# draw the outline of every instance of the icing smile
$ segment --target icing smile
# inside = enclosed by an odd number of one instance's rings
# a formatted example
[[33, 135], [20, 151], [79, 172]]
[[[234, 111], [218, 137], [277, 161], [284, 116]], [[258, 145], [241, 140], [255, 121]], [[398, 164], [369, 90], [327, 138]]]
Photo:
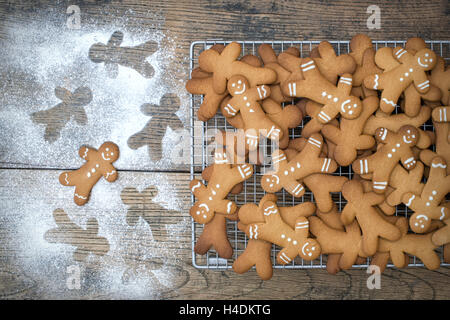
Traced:
[[241, 91], [234, 91], [236, 92], [234, 93], [239, 95], [245, 92], [246, 91], [246, 87], [244, 83], [243, 86], [243, 87]]
[[106, 158], [104, 154], [105, 153], [101, 153], [102, 158], [106, 161], [110, 161], [111, 159], [110, 158]]
[[417, 60], [418, 64], [423, 67], [426, 68], [430, 65], [427, 64], [422, 64], [420, 58], [420, 56]]

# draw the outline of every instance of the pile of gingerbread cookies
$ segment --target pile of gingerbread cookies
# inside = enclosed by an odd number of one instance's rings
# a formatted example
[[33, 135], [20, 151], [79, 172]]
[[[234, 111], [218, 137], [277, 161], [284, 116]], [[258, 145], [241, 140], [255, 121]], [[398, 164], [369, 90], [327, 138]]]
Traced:
[[[232, 265], [236, 273], [244, 273], [254, 266], [261, 279], [271, 279], [273, 271], [271, 252], [273, 244], [280, 248], [275, 260], [282, 265], [292, 264], [297, 257], [307, 261], [325, 257], [328, 272], [333, 273], [367, 261], [383, 270], [390, 261], [398, 268], [407, 267], [411, 256], [415, 256], [429, 269], [439, 268], [442, 254], [446, 262], [450, 262], [450, 203], [445, 199], [450, 190], [450, 90], [450, 68], [445, 69], [445, 60], [428, 47], [421, 38], [410, 38], [403, 47], [383, 47], [376, 50], [370, 38], [364, 35], [357, 35], [350, 41], [350, 53], [337, 55], [331, 43], [323, 41], [305, 58], [295, 46], [277, 54], [269, 44], [262, 44], [257, 48], [258, 55], [241, 56], [241, 45], [235, 42], [225, 45], [215, 45], [201, 52], [198, 61], [199, 67], [193, 70], [185, 88], [192, 94], [204, 96], [196, 117], [205, 122], [221, 112], [227, 122], [241, 132], [219, 132], [221, 144], [215, 148], [214, 163], [202, 172], [202, 181], [194, 179], [189, 186], [196, 199], [190, 211], [192, 218], [204, 228], [193, 250], [198, 254], [205, 254], [212, 246], [220, 257], [230, 259], [234, 252], [227, 237], [227, 220], [238, 220], [238, 228], [248, 236], [248, 244]], [[259, 203], [247, 203], [239, 208], [228, 196], [242, 192], [244, 182], [254, 174], [255, 164], [247, 161], [250, 153], [258, 149], [262, 138], [277, 142], [277, 147], [271, 155], [272, 170], [262, 175], [257, 181], [266, 193]], [[314, 201], [286, 207], [278, 206], [276, 193], [282, 190], [299, 199], [308, 189], [313, 195]], [[331, 196], [339, 191], [346, 203], [340, 213]], [[297, 127], [304, 122], [300, 138], [289, 139], [289, 130]], [[340, 166], [352, 168], [351, 179], [335, 173]], [[408, 215], [396, 215], [396, 207], [403, 204], [409, 208]], [[244, 139], [245, 149], [236, 149], [236, 139]]]

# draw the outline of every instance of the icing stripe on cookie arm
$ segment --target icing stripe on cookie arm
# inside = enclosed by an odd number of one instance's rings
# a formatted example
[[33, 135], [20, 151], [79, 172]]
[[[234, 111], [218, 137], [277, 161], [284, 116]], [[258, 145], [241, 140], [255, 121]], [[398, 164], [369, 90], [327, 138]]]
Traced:
[[86, 146], [81, 146], [79, 150], [79, 155], [83, 160], [88, 161], [90, 159], [90, 155], [95, 152], [97, 151]]

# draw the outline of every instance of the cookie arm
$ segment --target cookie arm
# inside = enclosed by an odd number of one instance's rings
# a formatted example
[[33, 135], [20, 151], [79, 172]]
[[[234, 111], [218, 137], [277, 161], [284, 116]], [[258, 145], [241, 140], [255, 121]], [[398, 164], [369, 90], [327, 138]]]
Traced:
[[221, 213], [226, 215], [230, 215], [236, 212], [237, 208], [236, 204], [232, 201], [225, 199], [224, 200], [218, 201], [215, 207], [215, 211], [218, 213]]
[[347, 204], [342, 211], [341, 216], [341, 220], [343, 224], [347, 225], [351, 223], [355, 218], [356, 214], [356, 212], [353, 208], [351, 204], [347, 203]]
[[79, 150], [78, 152], [79, 156], [85, 160], [85, 161], [89, 161], [92, 157], [92, 155], [97, 153], [97, 150], [90, 148], [87, 146], [82, 146]]
[[232, 117], [236, 115], [239, 111], [240, 109], [240, 105], [236, 103], [235, 102], [235, 98], [234, 100], [233, 98], [229, 100], [225, 107], [223, 107], [224, 112], [225, 110], [224, 116], [227, 117]]
[[257, 86], [248, 90], [248, 95], [256, 100], [263, 100], [270, 96], [271, 90], [269, 86], [265, 85], [259, 85], [261, 86]]
[[406, 170], [410, 170], [414, 169], [417, 163], [417, 162], [415, 159], [414, 154], [411, 149], [407, 149], [403, 155], [402, 156], [400, 160], [404, 168], [408, 169]]
[[415, 87], [419, 93], [425, 93], [429, 91], [430, 87], [430, 82], [428, 78], [426, 73], [424, 72], [425, 71], [415, 72], [413, 80]]
[[345, 74], [340, 77], [340, 78], [337, 86], [338, 90], [347, 96], [349, 96], [351, 92], [353, 80], [353, 76], [350, 74]]
[[196, 179], [195, 179], [191, 181], [190, 185], [190, 189], [192, 193], [193, 193], [195, 197], [200, 198], [206, 191], [207, 193], [207, 187], [200, 181]]
[[413, 57], [408, 51], [401, 47], [397, 47], [393, 49], [393, 54], [396, 60], [400, 62], [400, 63], [404, 63], [411, 59]]
[[117, 179], [118, 175], [118, 173], [116, 169], [110, 164], [109, 164], [107, 165], [106, 165], [103, 171], [103, 177], [109, 182], [113, 182]]
[[245, 181], [253, 175], [253, 166], [249, 164], [242, 164], [232, 168], [232, 174], [234, 174], [237, 178], [237, 183]]

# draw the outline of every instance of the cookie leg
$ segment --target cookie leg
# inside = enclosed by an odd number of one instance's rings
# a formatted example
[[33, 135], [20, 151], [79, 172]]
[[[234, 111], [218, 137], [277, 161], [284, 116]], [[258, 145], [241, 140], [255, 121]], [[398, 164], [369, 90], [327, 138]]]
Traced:
[[74, 201], [77, 205], [81, 206], [83, 205], [88, 201], [91, 189], [76, 187], [74, 195]]

